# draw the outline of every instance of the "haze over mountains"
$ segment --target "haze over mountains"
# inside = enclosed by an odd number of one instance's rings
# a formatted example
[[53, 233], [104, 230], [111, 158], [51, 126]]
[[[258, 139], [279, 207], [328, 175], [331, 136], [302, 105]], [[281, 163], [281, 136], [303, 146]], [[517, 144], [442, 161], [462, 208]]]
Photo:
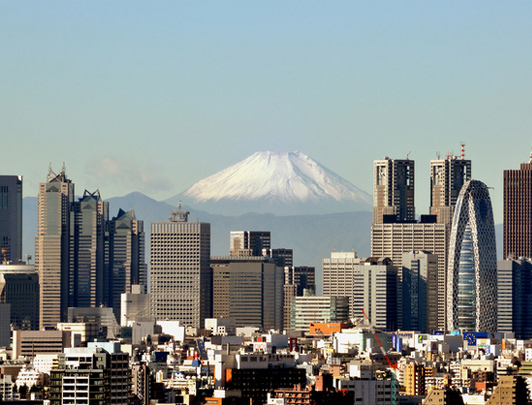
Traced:
[[[134, 192], [122, 197], [105, 198], [110, 204], [110, 217], [116, 216], [119, 208], [126, 210], [134, 208], [137, 219], [144, 220], [146, 236], [146, 257], [149, 258], [149, 231], [151, 222], [168, 221], [171, 210], [175, 210], [179, 201], [183, 200], [183, 207], [191, 212], [189, 220], [211, 223], [211, 252], [213, 256], [227, 255], [229, 250], [229, 233], [234, 230], [258, 230], [271, 231], [273, 248], [292, 248], [294, 252], [294, 264], [298, 266], [306, 265], [315, 266], [319, 285], [321, 285], [321, 259], [329, 256], [331, 251], [357, 251], [361, 257], [370, 255], [371, 210], [372, 202], [368, 194], [302, 153], [258, 152], [248, 158], [198, 182], [182, 193], [163, 201], [157, 201], [139, 192]], [[37, 230], [37, 197], [26, 197], [23, 202], [24, 214], [23, 253], [34, 253], [34, 240]], [[76, 184], [78, 195], [83, 189], [83, 184]], [[498, 239], [499, 243], [502, 226], [498, 225]]]

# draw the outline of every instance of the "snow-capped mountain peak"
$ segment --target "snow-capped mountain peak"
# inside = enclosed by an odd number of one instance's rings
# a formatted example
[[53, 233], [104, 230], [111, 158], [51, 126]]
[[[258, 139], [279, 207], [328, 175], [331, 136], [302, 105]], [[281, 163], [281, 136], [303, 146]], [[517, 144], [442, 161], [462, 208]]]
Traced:
[[244, 202], [259, 202], [277, 205], [281, 204], [296, 205], [309, 203], [322, 205], [326, 202], [349, 203], [353, 205], [351, 210], [368, 209], [371, 205], [371, 197], [367, 194], [349, 182], [323, 166], [302, 152], [282, 152], [267, 151], [255, 153], [244, 160], [198, 182], [184, 192], [182, 196], [193, 203], [219, 202], [225, 200]]

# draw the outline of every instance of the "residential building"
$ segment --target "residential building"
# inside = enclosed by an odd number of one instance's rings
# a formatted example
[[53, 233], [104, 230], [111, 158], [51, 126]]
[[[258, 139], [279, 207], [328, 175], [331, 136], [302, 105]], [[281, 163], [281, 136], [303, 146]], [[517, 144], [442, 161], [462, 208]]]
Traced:
[[516, 259], [520, 257], [532, 257], [532, 153], [531, 151], [529, 162], [520, 164], [520, 170], [505, 170], [503, 184], [503, 258]]
[[0, 178], [0, 241], [1, 257], [0, 261], [18, 263], [22, 261], [22, 185], [22, 176], [10, 175], [2, 175]]
[[171, 213], [170, 222], [156, 222], [151, 224], [151, 235], [150, 244], [151, 248], [150, 289], [151, 312], [153, 317], [162, 320], [175, 320], [192, 327], [199, 328], [204, 325], [204, 320], [211, 317], [212, 311], [212, 275], [209, 264], [210, 260], [210, 223], [188, 222], [189, 211], [182, 211], [180, 206], [178, 210]]
[[52, 370], [50, 378], [51, 382], [49, 397], [51, 405], [58, 405], [68, 403], [88, 403], [96, 405], [117, 404], [128, 405], [131, 392], [128, 353], [110, 353], [100, 347], [89, 347], [87, 348], [68, 348], [58, 356], [58, 367]]
[[70, 232], [70, 207], [74, 200], [74, 184], [67, 178], [64, 165], [59, 174], [54, 173], [50, 167], [46, 182], [39, 184], [38, 205], [38, 228], [35, 243], [35, 267], [39, 276], [40, 289], [39, 300], [40, 310], [39, 327], [54, 327], [58, 323], [66, 319], [67, 313], [70, 282], [69, 270]]
[[411, 363], [405, 365], [404, 376], [405, 381], [404, 384], [406, 391], [405, 390], [406, 395], [425, 395], [425, 366], [421, 364]]
[[488, 188], [485, 184], [477, 180], [469, 180], [463, 186], [457, 201], [451, 231], [447, 280], [448, 284], [447, 305], [447, 330], [459, 330], [495, 332], [497, 327], [497, 272], [495, 233], [492, 208]]

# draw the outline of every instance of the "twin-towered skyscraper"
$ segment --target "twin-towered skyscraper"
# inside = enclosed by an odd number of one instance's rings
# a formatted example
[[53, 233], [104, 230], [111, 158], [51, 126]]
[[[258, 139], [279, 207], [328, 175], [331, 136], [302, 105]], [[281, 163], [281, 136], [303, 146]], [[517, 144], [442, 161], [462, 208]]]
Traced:
[[[444, 159], [439, 158], [430, 162], [431, 198], [430, 215], [421, 215], [420, 220], [416, 220], [414, 201], [414, 160], [385, 158], [374, 162], [374, 201], [372, 235], [372, 256], [391, 258], [396, 266], [403, 266], [403, 271], [407, 271], [408, 280], [403, 280], [403, 272], [399, 273], [400, 284], [426, 287], [426, 292], [412, 294], [412, 289], [400, 288], [398, 292], [398, 324], [401, 329], [415, 325], [425, 326], [428, 331], [462, 328], [495, 331], [496, 308], [493, 302], [481, 295], [489, 291], [492, 299], [496, 298], [496, 276], [495, 237], [491, 204], [487, 187], [479, 181], [471, 181], [471, 161], [464, 159], [463, 151], [460, 157], [449, 155]], [[402, 263], [404, 253], [417, 251], [434, 253], [438, 258], [437, 275], [419, 272], [413, 275], [410, 263]], [[467, 305], [473, 320], [466, 323], [464, 318], [457, 315], [459, 307], [462, 313]], [[417, 314], [409, 309], [427, 307], [426, 311], [416, 312], [424, 319], [411, 319]], [[449, 250], [449, 239], [453, 242]], [[461, 300], [458, 305], [458, 295]]]
[[132, 210], [126, 214], [120, 209], [118, 217], [109, 220], [109, 204], [103, 201], [98, 191], [91, 193], [86, 190], [78, 202], [74, 199], [74, 184], [66, 175], [64, 165], [60, 173], [54, 173], [50, 167], [46, 182], [39, 184], [38, 207], [38, 230], [35, 240], [35, 267], [39, 276], [40, 288], [40, 327], [54, 327], [60, 322], [66, 321], [68, 307], [96, 307], [102, 305], [113, 307], [116, 314], [120, 313], [120, 293], [127, 292], [130, 285], [145, 282], [147, 278], [147, 267], [144, 261], [144, 234], [142, 221], [137, 221]]

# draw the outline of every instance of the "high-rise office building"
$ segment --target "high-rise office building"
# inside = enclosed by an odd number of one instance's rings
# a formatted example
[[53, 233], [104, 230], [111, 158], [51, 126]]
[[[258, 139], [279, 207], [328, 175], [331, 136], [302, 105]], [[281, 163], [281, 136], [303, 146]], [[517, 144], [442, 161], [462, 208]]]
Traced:
[[438, 223], [442, 223], [451, 224], [456, 203], [459, 194], [462, 187], [467, 181], [471, 179], [471, 161], [464, 159], [464, 155], [459, 157], [448, 154], [445, 159], [437, 159], [430, 162], [431, 199], [430, 208], [430, 215], [436, 215]]
[[4, 175], [0, 177], [0, 241], [1, 255], [0, 260], [10, 262], [17, 263], [21, 261], [22, 257], [22, 176], [16, 176]]
[[374, 192], [373, 215], [373, 223], [383, 223], [392, 218], [398, 221], [415, 221], [414, 190], [414, 161], [409, 159], [404, 160], [396, 159], [391, 159], [387, 157], [382, 160], [376, 160], [374, 163]]
[[315, 294], [315, 268], [303, 266], [295, 267], [286, 266], [284, 269], [284, 277], [285, 275], [283, 290], [284, 288], [284, 296], [283, 300], [284, 304], [284, 318], [283, 329], [288, 330], [290, 327], [290, 314], [292, 303], [295, 297], [302, 296], [304, 295], [304, 291], [310, 291]]
[[350, 317], [362, 317], [362, 310], [364, 310], [375, 326], [380, 328], [395, 329], [397, 325], [397, 318], [398, 310], [397, 306], [398, 274], [397, 269], [388, 258], [358, 258], [355, 252], [331, 252], [331, 258], [323, 258], [323, 295], [334, 297], [348, 297], [350, 305]]
[[354, 267], [359, 265], [361, 261], [357, 256], [356, 252], [331, 252], [330, 258], [322, 258], [322, 292], [324, 296], [349, 297], [350, 307], [352, 309], [353, 297], [353, 285], [352, 281], [354, 276]]
[[[376, 224], [372, 224], [372, 242], [371, 251], [373, 257], [386, 257], [391, 258], [394, 264], [401, 265], [403, 258], [403, 254], [412, 251], [426, 251], [437, 255], [438, 269], [438, 281], [436, 286], [428, 286], [429, 289], [437, 288], [438, 292], [437, 307], [437, 328], [431, 323], [428, 330], [445, 330], [446, 289], [445, 284], [445, 279], [447, 259], [447, 250], [449, 233], [447, 224], [431, 222], [426, 223], [422, 222], [416, 222], [412, 223], [398, 223]], [[403, 328], [402, 324], [402, 302], [399, 302], [399, 315], [400, 327]], [[402, 289], [400, 289], [398, 298], [402, 301]]]
[[67, 178], [64, 165], [59, 174], [54, 173], [50, 167], [46, 182], [39, 184], [38, 205], [38, 228], [36, 237], [35, 256], [35, 267], [39, 276], [40, 290], [39, 298], [40, 308], [40, 327], [55, 327], [57, 323], [66, 319], [67, 313], [70, 279], [69, 275], [70, 217], [70, 207], [74, 200], [74, 184]]
[[508, 259], [497, 262], [497, 330], [499, 332], [514, 332], [517, 339], [528, 339], [532, 338], [532, 324], [530, 320], [532, 316], [532, 298], [530, 294], [532, 290], [532, 259], [528, 258], [521, 258], [517, 260]]
[[402, 263], [402, 287], [403, 291], [402, 295], [403, 299], [402, 306], [402, 328], [406, 330], [416, 330], [424, 333], [438, 329], [438, 315], [437, 311], [438, 293], [438, 257], [430, 252], [422, 251], [413, 251], [403, 254]]
[[145, 291], [148, 284], [147, 266], [145, 262], [145, 244], [144, 221], [136, 219], [135, 213], [133, 209], [126, 212], [120, 209], [116, 217], [111, 220], [109, 224], [109, 247], [111, 260], [110, 267], [110, 275], [109, 288], [111, 296], [110, 303], [118, 320], [120, 312], [121, 304], [121, 295], [132, 292], [131, 287], [134, 285], [142, 285]]
[[282, 267], [289, 266], [293, 266], [293, 249], [283, 248], [270, 248], [262, 250], [262, 255], [264, 256], [273, 258], [277, 266]]
[[[412, 251], [426, 251], [437, 255], [438, 261], [437, 282], [428, 288], [432, 290], [436, 288], [438, 292], [436, 303], [437, 307], [437, 325], [434, 325], [433, 317], [427, 326], [429, 331], [446, 329], [447, 289], [447, 255], [452, 215], [461, 185], [471, 177], [471, 162], [464, 159], [463, 149], [462, 156], [458, 157], [449, 154], [446, 158], [431, 161], [430, 173], [431, 185], [431, 198], [430, 215], [421, 215], [420, 220], [414, 218], [414, 161], [385, 159], [375, 161], [374, 184], [374, 207], [371, 242], [371, 255], [375, 257], [389, 257], [397, 265], [401, 264], [403, 254]], [[398, 291], [399, 327], [403, 328], [402, 317], [403, 288]], [[405, 214], [398, 215], [399, 211]]]
[[528, 163], [522, 163], [519, 170], [504, 170], [504, 177], [503, 218], [503, 258], [516, 259], [520, 257], [532, 257], [532, 151]]
[[69, 307], [95, 307], [109, 304], [108, 261], [108, 234], [109, 204], [101, 198], [99, 191], [92, 193], [85, 190], [82, 197], [71, 205], [70, 216], [70, 224], [69, 291]]
[[34, 265], [24, 264], [5, 264], [0, 266], [0, 304], [11, 304], [11, 323], [17, 328], [23, 330], [39, 330], [39, 280]]
[[284, 273], [283, 268], [277, 266], [271, 258], [260, 256], [230, 256], [226, 257], [211, 257], [211, 263], [213, 282], [213, 318], [228, 318], [235, 319], [236, 326], [256, 326], [264, 330], [275, 329], [280, 330], [283, 325], [283, 295]]
[[151, 252], [150, 296], [152, 316], [159, 320], [176, 320], [186, 325], [198, 328], [204, 326], [204, 318], [211, 318], [212, 308], [212, 275], [210, 267], [210, 223], [188, 222], [189, 211], [182, 211], [180, 206], [178, 211], [173, 211], [169, 222], [156, 222], [151, 224], [151, 236], [150, 240]]
[[495, 234], [492, 206], [487, 186], [479, 180], [469, 180], [463, 186], [458, 198], [453, 218], [449, 248], [447, 303], [447, 326], [449, 330], [462, 330], [492, 332], [497, 330], [497, 268]]
[[393, 330], [397, 330], [398, 310], [397, 304], [398, 300], [397, 294], [398, 290], [398, 270], [389, 259], [366, 258], [361, 260], [359, 264], [354, 267], [352, 283], [353, 295], [351, 310], [351, 317], [362, 317], [362, 309], [375, 327], [383, 329]]
[[230, 256], [262, 256], [263, 249], [271, 249], [271, 233], [268, 231], [231, 231], [230, 238]]

